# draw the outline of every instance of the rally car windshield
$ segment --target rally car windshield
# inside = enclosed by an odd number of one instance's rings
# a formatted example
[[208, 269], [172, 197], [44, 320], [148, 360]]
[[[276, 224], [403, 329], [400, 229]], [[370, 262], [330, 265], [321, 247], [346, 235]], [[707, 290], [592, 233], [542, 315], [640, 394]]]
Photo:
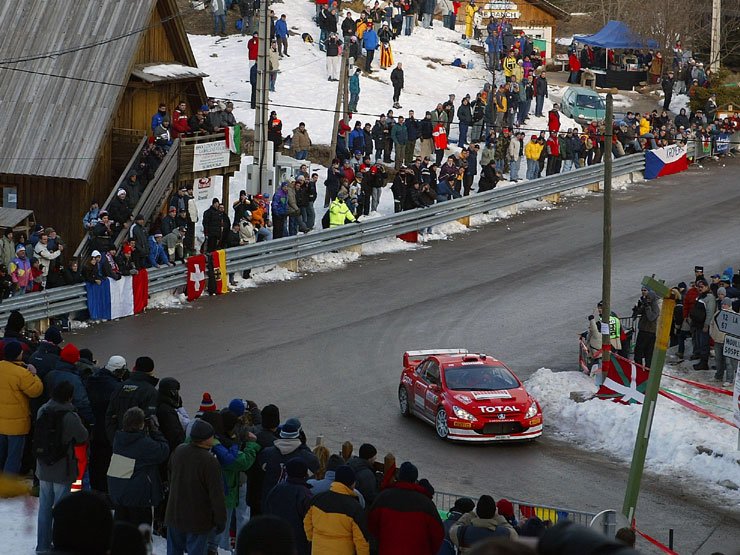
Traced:
[[454, 391], [485, 391], [511, 389], [519, 387], [517, 379], [504, 366], [470, 365], [446, 368], [445, 377], [447, 388]]

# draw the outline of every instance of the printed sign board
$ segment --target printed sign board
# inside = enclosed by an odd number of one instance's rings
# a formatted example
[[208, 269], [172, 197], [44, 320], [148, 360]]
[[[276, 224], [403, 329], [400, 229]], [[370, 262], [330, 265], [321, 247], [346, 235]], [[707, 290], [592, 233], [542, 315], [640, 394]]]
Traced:
[[229, 166], [230, 153], [225, 140], [194, 144], [193, 172], [209, 170]]

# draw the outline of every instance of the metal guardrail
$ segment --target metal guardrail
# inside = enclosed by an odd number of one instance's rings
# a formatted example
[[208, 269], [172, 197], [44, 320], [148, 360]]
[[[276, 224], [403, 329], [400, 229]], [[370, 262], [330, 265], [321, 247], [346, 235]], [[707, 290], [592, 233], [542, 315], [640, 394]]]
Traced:
[[[585, 526], [589, 526], [596, 513], [546, 505], [537, 503], [506, 498], [511, 502], [514, 508], [514, 516], [521, 524], [529, 518], [536, 516], [544, 521], [549, 520], [554, 524], [559, 521], [566, 520]], [[453, 506], [457, 498], [468, 497], [477, 502], [478, 496], [461, 495], [445, 492], [435, 492], [434, 497], [435, 504], [440, 511], [449, 511]]]
[[[384, 217], [368, 219], [355, 225], [346, 225], [317, 232], [226, 249], [227, 270], [233, 272], [289, 261], [423, 229], [472, 215], [507, 207], [575, 189], [599, 182], [603, 175], [603, 165], [596, 165], [565, 173], [548, 176], [513, 186], [438, 203], [426, 208], [407, 211]], [[86, 297], [84, 285], [62, 287], [13, 298], [0, 303], [0, 322], [4, 322], [11, 310], [20, 309], [28, 321], [64, 314], [86, 308]], [[149, 293], [155, 293], [186, 286], [186, 269], [183, 264], [172, 267], [149, 270]], [[644, 170], [644, 156], [640, 153], [613, 160], [613, 177]]]

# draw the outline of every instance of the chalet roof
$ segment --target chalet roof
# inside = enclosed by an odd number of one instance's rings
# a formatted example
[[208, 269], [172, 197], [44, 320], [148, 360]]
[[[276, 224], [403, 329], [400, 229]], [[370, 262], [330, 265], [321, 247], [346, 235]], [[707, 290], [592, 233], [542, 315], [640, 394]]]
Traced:
[[25, 0], [21, 2], [0, 2], [0, 24], [4, 32], [0, 35], [0, 130], [0, 173], [43, 176], [88, 180], [114, 112], [128, 82], [133, 60], [157, 0]]
[[566, 20], [570, 18], [570, 14], [566, 11], [555, 5], [547, 0], [525, 0], [535, 6], [541, 9], [550, 15], [554, 17], [559, 20]]
[[25, 220], [29, 216], [33, 214], [32, 210], [17, 209], [15, 208], [0, 207], [0, 228], [11, 228], [16, 226]]

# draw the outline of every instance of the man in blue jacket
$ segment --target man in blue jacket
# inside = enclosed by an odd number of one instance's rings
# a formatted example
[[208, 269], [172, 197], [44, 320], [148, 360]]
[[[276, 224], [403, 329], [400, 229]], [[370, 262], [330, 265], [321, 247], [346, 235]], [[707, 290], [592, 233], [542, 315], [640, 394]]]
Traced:
[[88, 395], [76, 364], [80, 358], [79, 350], [75, 345], [69, 343], [61, 350], [59, 359], [56, 363], [54, 370], [48, 373], [44, 380], [45, 390], [51, 393], [61, 381], [67, 381], [71, 383], [73, 387], [73, 396], [72, 403], [83, 422], [89, 427], [95, 426], [96, 421], [91, 406]]
[[379, 45], [379, 40], [376, 31], [374, 30], [372, 22], [369, 22], [363, 36], [363, 46], [366, 50], [365, 69], [366, 73], [371, 73], [372, 71], [371, 67], [375, 52]]
[[287, 41], [288, 37], [288, 32], [287, 19], [285, 14], [282, 14], [279, 20], [276, 21], [275, 26], [275, 37], [277, 44], [278, 54], [281, 59], [283, 55], [290, 57], [287, 51], [288, 45]]
[[348, 147], [350, 151], [355, 153], [358, 151], [362, 154], [365, 148], [365, 135], [360, 121], [356, 121], [354, 129], [349, 135], [348, 140]]

